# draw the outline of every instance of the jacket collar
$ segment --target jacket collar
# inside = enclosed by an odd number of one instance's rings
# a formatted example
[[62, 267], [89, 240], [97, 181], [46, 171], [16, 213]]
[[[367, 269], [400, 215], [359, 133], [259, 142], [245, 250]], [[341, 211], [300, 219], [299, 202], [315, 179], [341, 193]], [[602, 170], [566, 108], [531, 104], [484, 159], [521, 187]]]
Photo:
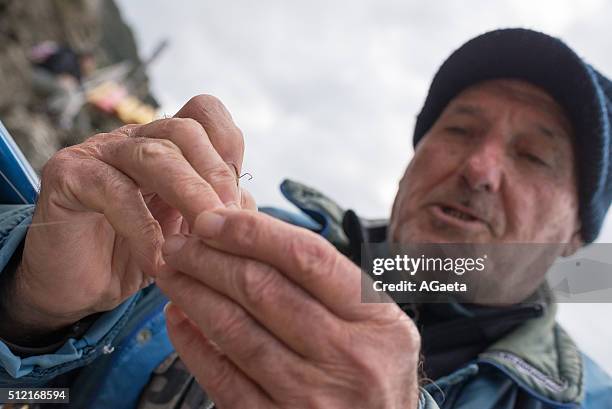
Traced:
[[549, 400], [560, 403], [578, 403], [582, 401], [584, 393], [582, 356], [578, 348], [568, 334], [555, 322], [556, 304], [551, 301], [545, 314], [540, 317], [528, 320], [507, 335], [497, 341], [479, 355], [478, 359], [480, 363], [493, 365], [512, 378], [520, 385], [543, 400]]

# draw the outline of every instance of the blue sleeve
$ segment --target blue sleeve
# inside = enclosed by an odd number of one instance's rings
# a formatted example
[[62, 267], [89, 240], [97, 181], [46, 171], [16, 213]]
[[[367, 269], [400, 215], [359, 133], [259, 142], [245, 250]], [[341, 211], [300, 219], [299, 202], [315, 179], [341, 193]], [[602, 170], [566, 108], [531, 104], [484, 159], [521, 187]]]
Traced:
[[586, 409], [600, 409], [609, 408], [610, 402], [612, 402], [612, 378], [589, 357], [583, 353], [584, 388], [585, 390], [585, 395], [582, 407]]
[[[9, 386], [26, 386], [43, 385], [55, 377], [65, 372], [90, 363], [103, 353], [107, 353], [113, 349], [113, 341], [115, 337], [125, 324], [139, 297], [141, 293], [137, 293], [113, 310], [102, 314], [92, 325], [82, 338], [78, 339], [70, 338], [55, 353], [35, 356], [21, 357], [13, 353], [6, 344], [0, 341], [0, 387]], [[12, 256], [24, 240], [27, 230], [31, 223], [35, 205], [0, 205], [0, 271], [4, 271]]]
[[28, 228], [31, 222], [35, 205], [0, 205], [0, 271], [3, 271], [14, 253], [24, 239]]

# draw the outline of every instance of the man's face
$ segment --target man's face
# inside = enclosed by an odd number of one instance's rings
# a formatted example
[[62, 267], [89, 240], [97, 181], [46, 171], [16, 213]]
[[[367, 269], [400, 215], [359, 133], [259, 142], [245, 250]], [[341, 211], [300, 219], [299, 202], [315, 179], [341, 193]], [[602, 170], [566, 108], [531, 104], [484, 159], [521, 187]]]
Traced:
[[436, 122], [416, 147], [415, 154], [403, 177], [394, 203], [389, 231], [391, 241], [402, 244], [421, 243], [573, 243], [578, 247], [580, 243], [577, 192], [571, 126], [562, 109], [546, 92], [535, 86], [519, 80], [493, 80], [480, 83], [463, 91], [449, 103]]

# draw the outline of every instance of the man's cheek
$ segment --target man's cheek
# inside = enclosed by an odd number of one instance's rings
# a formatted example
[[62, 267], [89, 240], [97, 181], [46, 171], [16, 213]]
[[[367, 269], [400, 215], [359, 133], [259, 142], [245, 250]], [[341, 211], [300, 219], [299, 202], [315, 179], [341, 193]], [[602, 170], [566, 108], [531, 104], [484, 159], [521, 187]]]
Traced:
[[570, 221], [575, 214], [575, 210], [572, 211], [571, 200], [546, 184], [535, 184], [529, 188], [524, 184], [521, 191], [508, 195], [516, 200], [507, 200], [506, 215], [508, 225], [507, 234], [510, 238], [522, 242], [559, 243], [566, 241], [571, 235], [571, 225]]
[[561, 195], [556, 195], [551, 198], [547, 199], [549, 204], [554, 204], [546, 208], [538, 207], [539, 214], [536, 219], [545, 221], [540, 226], [542, 233], [542, 241], [553, 243], [566, 243], [570, 242], [572, 236], [577, 227], [577, 209], [571, 205], [571, 199]]
[[425, 180], [436, 183], [450, 174], [457, 172], [461, 169], [461, 165], [465, 162], [465, 147], [461, 147], [450, 143], [443, 143], [437, 140], [433, 137], [431, 141], [422, 141], [423, 145], [417, 148], [411, 166], [411, 177]]
[[401, 189], [406, 192], [407, 200], [418, 202], [419, 205], [424, 205], [431, 193], [446, 185], [455, 173], [455, 168], [445, 159], [445, 155], [431, 155], [427, 154], [432, 150], [426, 150], [416, 158], [408, 169], [402, 183]]

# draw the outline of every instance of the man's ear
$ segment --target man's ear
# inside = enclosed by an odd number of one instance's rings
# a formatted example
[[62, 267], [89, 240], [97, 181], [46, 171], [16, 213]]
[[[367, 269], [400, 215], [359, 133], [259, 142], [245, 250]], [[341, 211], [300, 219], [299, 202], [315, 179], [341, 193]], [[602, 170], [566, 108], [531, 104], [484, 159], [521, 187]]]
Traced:
[[564, 247], [562, 255], [564, 257], [568, 257], [576, 253], [580, 248], [584, 246], [584, 241], [583, 241], [580, 228], [578, 228], [573, 234], [568, 244]]

